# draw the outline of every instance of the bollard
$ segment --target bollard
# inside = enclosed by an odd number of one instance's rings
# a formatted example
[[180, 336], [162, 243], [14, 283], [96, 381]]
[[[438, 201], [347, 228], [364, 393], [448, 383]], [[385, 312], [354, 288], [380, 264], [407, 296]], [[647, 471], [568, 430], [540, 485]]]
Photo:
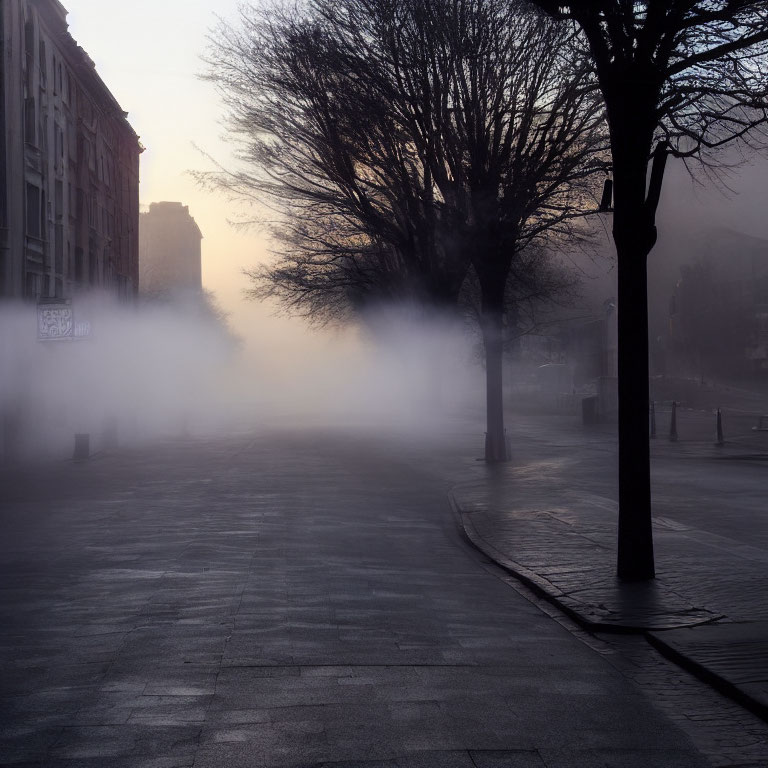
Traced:
[[655, 405], [655, 401], [652, 400], [650, 404], [650, 438], [655, 440], [656, 436], [656, 428]]
[[73, 460], [78, 461], [88, 460], [90, 455], [89, 444], [89, 440], [90, 436], [89, 433], [75, 433], [75, 439], [73, 456]]
[[716, 446], [722, 446], [725, 444], [723, 432], [721, 411], [718, 407], [716, 418], [716, 433], [717, 439]]
[[672, 401], [672, 408], [670, 426], [669, 440], [672, 442], [676, 442], [678, 440], [676, 412], [676, 408], [677, 406], [676, 401]]

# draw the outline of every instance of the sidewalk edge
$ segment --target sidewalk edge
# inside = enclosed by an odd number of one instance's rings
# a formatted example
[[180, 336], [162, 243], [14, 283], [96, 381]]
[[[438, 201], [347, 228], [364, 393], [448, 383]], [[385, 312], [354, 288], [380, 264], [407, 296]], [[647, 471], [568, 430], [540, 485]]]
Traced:
[[719, 692], [737, 703], [768, 724], [768, 705], [755, 698], [735, 684], [666, 643], [663, 638], [663, 631], [653, 632], [649, 631], [645, 633], [646, 641], [665, 657]]
[[647, 632], [645, 628], [628, 625], [595, 621], [589, 618], [572, 606], [563, 601], [561, 592], [552, 584], [518, 563], [510, 559], [479, 536], [467, 514], [463, 512], [455, 496], [453, 488], [448, 493], [448, 499], [457, 524], [463, 537], [475, 548], [511, 575], [516, 578], [536, 594], [554, 605], [582, 627], [591, 632], [603, 632], [615, 634], [643, 634]]

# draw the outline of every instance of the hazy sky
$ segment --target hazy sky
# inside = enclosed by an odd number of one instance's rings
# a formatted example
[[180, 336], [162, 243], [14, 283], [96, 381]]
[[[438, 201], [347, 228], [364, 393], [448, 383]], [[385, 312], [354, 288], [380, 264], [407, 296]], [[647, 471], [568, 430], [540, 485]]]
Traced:
[[[141, 203], [173, 199], [188, 205], [203, 233], [203, 281], [233, 314], [233, 320], [241, 332], [258, 325], [278, 335], [287, 327], [266, 318], [268, 313], [243, 303], [242, 292], [247, 284], [240, 271], [263, 258], [264, 242], [260, 234], [235, 231], [226, 221], [233, 213], [224, 196], [200, 190], [186, 171], [205, 168], [208, 162], [193, 146], [197, 145], [225, 164], [230, 156], [220, 123], [222, 108], [213, 87], [196, 76], [205, 68], [199, 57], [206, 47], [206, 34], [217, 22], [216, 15], [233, 20], [240, 0], [218, 0], [215, 4], [201, 0], [134, 0], [130, 3], [95, 0], [65, 0], [72, 34], [96, 62], [98, 71], [129, 116], [146, 149], [141, 160]], [[672, 161], [666, 182], [659, 223], [684, 221], [686, 227], [715, 222], [768, 238], [768, 183], [765, 163], [747, 170], [731, 182], [738, 193], [729, 199], [705, 189], [695, 189]]]
[[263, 239], [259, 234], [236, 231], [226, 222], [233, 214], [225, 197], [200, 190], [187, 171], [208, 168], [207, 160], [195, 148], [195, 144], [225, 164], [229, 157], [227, 145], [221, 139], [223, 130], [219, 122], [223, 110], [212, 86], [196, 77], [205, 68], [200, 59], [209, 29], [217, 23], [216, 14], [230, 19], [236, 15], [237, 0], [218, 0], [215, 4], [198, 0], [133, 0], [128, 4], [102, 0], [64, 0], [72, 35], [94, 60], [100, 75], [122, 106], [146, 149], [141, 158], [140, 202], [145, 205], [162, 199], [186, 203], [203, 232], [203, 283], [215, 292], [240, 327], [250, 322], [240, 315], [254, 310], [243, 306], [241, 294], [246, 282], [240, 270], [256, 263], [263, 253]]
[[241, 271], [258, 263], [265, 256], [265, 238], [260, 232], [236, 230], [227, 221], [238, 217], [224, 195], [201, 190], [187, 172], [191, 169], [200, 170], [211, 167], [196, 145], [225, 165], [231, 157], [221, 124], [223, 110], [213, 86], [197, 77], [206, 68], [200, 57], [206, 49], [206, 36], [217, 23], [217, 16], [234, 20], [240, 0], [218, 0], [214, 3], [197, 0], [133, 0], [129, 3], [100, 0], [64, 0], [72, 35], [94, 60], [100, 75], [122, 106], [146, 149], [141, 158], [140, 200], [143, 205], [162, 200], [179, 201], [188, 206], [203, 234], [203, 285], [214, 292], [236, 330], [271, 365], [295, 365], [293, 358], [319, 352], [331, 339], [311, 333], [301, 321], [274, 317], [272, 309], [245, 300], [242, 293], [248, 284]]

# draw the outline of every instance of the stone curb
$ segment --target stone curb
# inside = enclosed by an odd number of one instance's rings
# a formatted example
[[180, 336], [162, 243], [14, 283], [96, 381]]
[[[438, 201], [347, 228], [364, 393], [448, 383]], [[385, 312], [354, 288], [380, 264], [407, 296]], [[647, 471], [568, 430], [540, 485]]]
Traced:
[[566, 600], [566, 596], [550, 582], [542, 578], [537, 574], [514, 561], [492, 546], [478, 535], [467, 514], [463, 512], [456, 498], [453, 489], [448, 494], [448, 500], [461, 534], [471, 545], [521, 582], [535, 593], [557, 607], [584, 628], [590, 631], [600, 631], [626, 634], [643, 632], [644, 630], [596, 621], [586, 616]]
[[727, 697], [733, 700], [764, 721], [768, 723], [768, 698], [764, 695], [755, 695], [747, 691], [739, 684], [731, 680], [711, 667], [697, 660], [683, 651], [672, 641], [664, 636], [665, 632], [645, 632], [646, 641], [668, 659]]
[[707, 624], [719, 620], [722, 616], [713, 614], [692, 619], [685, 619], [681, 616], [680, 620], [672, 624], [667, 621], [654, 626], [647, 622], [635, 623], [628, 621], [605, 621], [589, 610], [589, 606], [571, 597], [546, 578], [517, 562], [493, 546], [477, 532], [471, 520], [471, 513], [464, 512], [456, 496], [457, 486], [450, 490], [448, 494], [449, 502], [459, 529], [468, 542], [543, 598], [555, 605], [586, 630], [593, 632], [602, 632], [618, 634], [641, 634], [651, 631], [661, 631]]
[[462, 536], [475, 548], [542, 598], [557, 607], [580, 626], [590, 632], [601, 632], [617, 634], [640, 634], [656, 649], [672, 662], [701, 680], [722, 694], [730, 698], [763, 720], [768, 723], [768, 696], [764, 697], [753, 695], [742, 687], [682, 650], [679, 644], [673, 642], [674, 633], [682, 629], [694, 630], [698, 627], [713, 626], [718, 617], [710, 622], [702, 622], [692, 625], [657, 630], [620, 623], [609, 623], [594, 619], [579, 610], [579, 606], [552, 583], [508, 557], [479, 536], [471, 521], [471, 516], [463, 511], [455, 495], [455, 488], [448, 492], [448, 500], [457, 525]]

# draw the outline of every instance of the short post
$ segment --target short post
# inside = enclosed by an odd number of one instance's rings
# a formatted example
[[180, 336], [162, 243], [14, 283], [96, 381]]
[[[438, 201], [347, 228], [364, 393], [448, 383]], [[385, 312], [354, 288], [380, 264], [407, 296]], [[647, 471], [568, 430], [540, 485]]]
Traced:
[[652, 400], [650, 403], [650, 438], [655, 440], [656, 436], [656, 428], [655, 405], [655, 401]]
[[73, 460], [78, 461], [88, 460], [90, 455], [89, 442], [90, 437], [89, 433], [76, 433], [74, 445]]
[[723, 432], [721, 411], [718, 407], [716, 415], [716, 439], [717, 437], [716, 446], [722, 446], [725, 444]]
[[676, 401], [672, 401], [672, 407], [670, 425], [669, 440], [672, 442], [676, 442], [678, 439], [677, 427], [676, 408], [677, 406]]

